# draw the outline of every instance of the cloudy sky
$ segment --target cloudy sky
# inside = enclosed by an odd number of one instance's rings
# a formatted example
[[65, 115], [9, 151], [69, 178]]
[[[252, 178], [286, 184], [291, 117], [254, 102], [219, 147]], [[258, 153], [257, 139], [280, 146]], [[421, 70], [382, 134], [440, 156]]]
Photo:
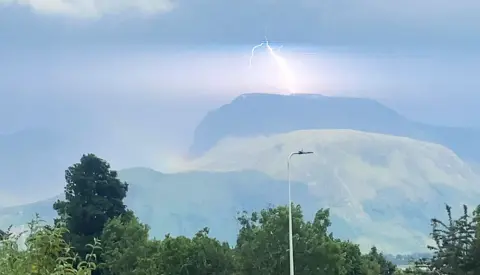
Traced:
[[471, 112], [477, 110], [476, 102], [480, 83], [475, 74], [480, 68], [480, 1], [418, 0], [391, 1], [379, 0], [82, 0], [0, 0], [0, 94], [12, 96], [22, 93], [46, 95], [71, 93], [134, 94], [147, 94], [158, 97], [175, 96], [221, 96], [230, 97], [246, 91], [261, 91], [269, 87], [288, 89], [284, 76], [263, 48], [255, 58], [253, 67], [248, 67], [250, 49], [267, 35], [269, 39], [283, 45], [279, 53], [286, 59], [295, 79], [295, 89], [308, 92], [368, 96], [382, 100], [409, 116], [429, 122], [457, 125], [472, 125]]
[[383, 47], [388, 48], [401, 46], [417, 48], [421, 46], [428, 48], [473, 47], [479, 43], [479, 38], [474, 35], [480, 31], [480, 20], [477, 15], [480, 10], [480, 2], [473, 0], [454, 1], [444, 0], [415, 0], [393, 1], [371, 0], [253, 0], [236, 1], [201, 0], [0, 0], [3, 7], [0, 13], [1, 37], [10, 40], [9, 43], [27, 44], [32, 41], [48, 43], [146, 43], [162, 43], [175, 44], [182, 43], [223, 44], [227, 43], [248, 44], [254, 43], [266, 33], [271, 37], [284, 42], [318, 44], [318, 45]]
[[[144, 165], [164, 171], [185, 152], [191, 143], [194, 128], [207, 112], [246, 92], [273, 92], [293, 90], [303, 92], [368, 97], [377, 99], [413, 119], [436, 124], [479, 127], [480, 79], [480, 0], [158, 0], [0, 0], [0, 134], [26, 129], [52, 127], [67, 133], [83, 142], [81, 148], [68, 147], [75, 156], [88, 150], [98, 153], [119, 168]], [[249, 67], [250, 49], [263, 40], [268, 37], [276, 51], [286, 62], [290, 74], [288, 78], [264, 48], [259, 49]]]

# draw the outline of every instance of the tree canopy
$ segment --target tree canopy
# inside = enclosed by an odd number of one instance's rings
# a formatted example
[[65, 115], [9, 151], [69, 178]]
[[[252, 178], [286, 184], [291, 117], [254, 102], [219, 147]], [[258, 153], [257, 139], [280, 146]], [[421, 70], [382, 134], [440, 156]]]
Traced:
[[58, 214], [58, 218], [54, 221], [58, 225], [62, 224], [69, 231], [66, 235], [66, 240], [72, 243], [79, 253], [83, 255], [88, 251], [84, 249], [86, 244], [90, 243], [94, 238], [98, 238], [102, 232], [104, 227], [108, 220], [126, 213], [126, 207], [122, 200], [126, 197], [128, 189], [128, 184], [121, 182], [117, 177], [117, 172], [110, 169], [110, 165], [104, 160], [92, 154], [83, 155], [79, 163], [75, 163], [65, 171], [65, 178], [66, 182], [65, 191], [65, 200], [59, 200], [52, 205]]

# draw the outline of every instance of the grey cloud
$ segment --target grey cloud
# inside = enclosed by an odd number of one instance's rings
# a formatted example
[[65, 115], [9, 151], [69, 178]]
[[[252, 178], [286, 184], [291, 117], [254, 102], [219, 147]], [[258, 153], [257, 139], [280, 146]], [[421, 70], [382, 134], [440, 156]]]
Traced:
[[83, 19], [94, 19], [113, 13], [121, 13], [127, 11], [137, 11], [143, 14], [151, 14], [162, 13], [170, 11], [174, 8], [174, 3], [170, 0], [72, 0], [0, 0], [0, 5], [16, 5], [28, 7], [34, 12], [46, 15], [58, 15]]
[[[15, 8], [10, 6], [10, 13], [0, 11], [0, 18], [3, 17], [3, 31], [0, 25], [0, 37], [5, 36], [19, 40], [30, 41], [29, 32], [33, 34], [40, 40], [75, 44], [104, 43], [219, 44], [253, 44], [266, 35], [273, 39], [288, 43], [297, 43], [376, 47], [416, 47], [423, 44], [429, 46], [442, 47], [450, 45], [475, 48], [480, 40], [476, 33], [480, 32], [480, 2], [472, 0], [459, 1], [435, 0], [416, 0], [394, 1], [368, 0], [248, 0], [241, 1], [209, 0], [176, 0], [174, 9], [167, 12], [159, 6], [150, 6], [154, 1], [143, 1], [133, 1], [138, 9], [131, 7], [134, 15], [139, 9], [150, 10], [148, 17], [123, 14], [119, 16], [104, 12], [102, 18], [94, 21], [86, 20], [72, 24], [64, 18], [63, 24], [53, 24], [48, 16], [33, 16], [17, 11], [14, 17], [11, 13]], [[128, 1], [124, 0], [112, 7], [129, 7]], [[21, 27], [13, 22], [25, 21]], [[152, 16], [156, 11], [160, 12], [156, 16]]]

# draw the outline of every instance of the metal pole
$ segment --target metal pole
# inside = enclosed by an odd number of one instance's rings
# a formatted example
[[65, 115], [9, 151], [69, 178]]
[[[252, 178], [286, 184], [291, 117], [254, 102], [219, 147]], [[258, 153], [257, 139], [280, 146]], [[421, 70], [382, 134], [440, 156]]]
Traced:
[[289, 223], [289, 257], [290, 275], [294, 275], [294, 270], [293, 245], [292, 214], [292, 208], [291, 191], [291, 187], [290, 166], [290, 160], [293, 155], [298, 154], [296, 153], [291, 153], [288, 158], [287, 162], [288, 182], [288, 195]]
[[292, 152], [289, 156], [287, 160], [287, 164], [288, 184], [288, 199], [289, 207], [288, 205], [289, 213], [289, 259], [290, 275], [294, 275], [294, 261], [293, 254], [294, 256], [293, 239], [293, 232], [292, 225], [293, 221], [292, 214], [292, 209], [291, 188], [291, 184], [290, 165], [290, 161], [293, 155], [313, 154], [314, 153], [309, 151], [307, 152], [303, 152], [305, 151], [301, 150], [297, 152]]

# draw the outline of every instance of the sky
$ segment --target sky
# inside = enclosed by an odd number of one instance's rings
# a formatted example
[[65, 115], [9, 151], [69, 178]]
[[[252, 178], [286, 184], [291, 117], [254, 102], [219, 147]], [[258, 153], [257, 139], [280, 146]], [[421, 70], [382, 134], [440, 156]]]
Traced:
[[[475, 73], [480, 69], [480, 31], [480, 1], [414, 0], [395, 1], [375, 0], [253, 0], [234, 1], [212, 0], [0, 0], [0, 94], [9, 98], [3, 113], [12, 109], [27, 110], [39, 102], [63, 100], [70, 95], [91, 95], [135, 97], [170, 101], [180, 104], [182, 100], [227, 101], [238, 94], [249, 92], [287, 90], [291, 88], [285, 81], [285, 76], [263, 48], [255, 57], [252, 67], [247, 66], [251, 48], [267, 36], [280, 51], [294, 75], [294, 88], [301, 92], [372, 97], [388, 104], [408, 116], [428, 123], [468, 126], [480, 126], [472, 117], [472, 112], [478, 112], [476, 104], [480, 85]], [[24, 122], [31, 117], [30, 113], [10, 120], [9, 129], [25, 127]], [[24, 99], [33, 95], [43, 99], [26, 104]], [[212, 104], [206, 104], [201, 110], [208, 110]]]
[[[413, 119], [434, 124], [471, 127], [480, 127], [478, 106], [480, 85], [477, 75], [480, 68], [480, 0], [420, 0], [218, 0], [0, 0], [0, 134], [33, 128], [52, 127], [79, 138], [85, 148], [100, 152], [118, 168], [143, 165], [163, 170], [172, 160], [185, 152], [191, 143], [195, 127], [207, 112], [228, 102], [237, 95], [248, 92], [287, 92], [291, 90], [337, 96], [354, 96], [375, 98]], [[262, 41], [267, 36], [273, 48], [286, 62], [294, 80], [289, 82], [265, 48], [259, 49], [249, 67], [251, 48]]]
[[251, 44], [256, 42], [267, 33], [271, 37], [284, 42], [323, 45], [384, 48], [404, 47], [428, 49], [434, 47], [443, 49], [452, 47], [473, 48], [479, 43], [479, 38], [474, 34], [479, 32], [480, 20], [477, 15], [480, 10], [480, 2], [473, 0], [465, 0], [458, 2], [443, 0], [412, 0], [398, 1], [364, 0], [257, 0], [232, 1], [210, 0], [0, 0], [3, 7], [0, 18], [2, 36], [12, 39], [8, 42], [25, 45], [31, 42], [85, 44], [117, 43], [214, 44]]

